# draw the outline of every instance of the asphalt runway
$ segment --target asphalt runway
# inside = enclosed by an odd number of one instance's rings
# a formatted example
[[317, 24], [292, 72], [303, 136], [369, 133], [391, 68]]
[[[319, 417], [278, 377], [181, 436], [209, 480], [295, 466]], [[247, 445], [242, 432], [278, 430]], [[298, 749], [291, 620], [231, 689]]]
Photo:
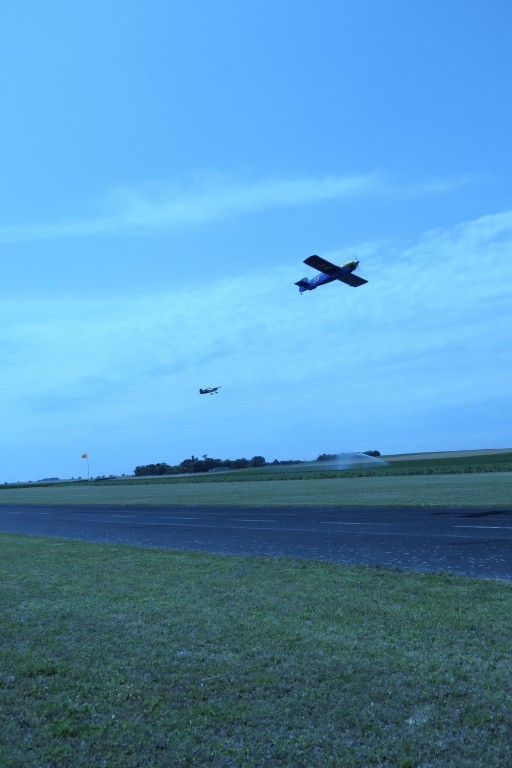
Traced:
[[405, 507], [204, 507], [176, 506], [154, 507], [119, 506], [42, 506], [0, 505], [0, 531], [62, 538], [224, 554], [268, 556], [284, 556], [350, 564], [379, 565], [419, 571], [447, 571], [471, 577], [512, 580], [512, 509], [473, 508]]

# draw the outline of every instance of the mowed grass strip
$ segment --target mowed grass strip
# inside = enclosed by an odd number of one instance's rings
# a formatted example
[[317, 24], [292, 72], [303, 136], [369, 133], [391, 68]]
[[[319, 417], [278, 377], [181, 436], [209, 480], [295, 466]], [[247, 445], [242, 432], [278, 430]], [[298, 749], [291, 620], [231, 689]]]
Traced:
[[303, 561], [181, 553], [161, 550], [4, 535], [0, 537], [0, 579], [2, 594], [0, 621], [0, 765], [11, 768], [86, 767], [124, 768], [202, 766], [273, 768], [304, 768], [389, 766], [395, 768], [502, 768], [512, 764], [512, 586], [507, 583]]
[[425, 506], [484, 506], [510, 507], [512, 503], [512, 472], [495, 473], [472, 474], [354, 477], [278, 481], [208, 482], [184, 484], [164, 484], [145, 481], [131, 485], [72, 485], [41, 487], [37, 486], [0, 490], [0, 504], [70, 504], [205, 505], [324, 506], [394, 506], [398, 505]]

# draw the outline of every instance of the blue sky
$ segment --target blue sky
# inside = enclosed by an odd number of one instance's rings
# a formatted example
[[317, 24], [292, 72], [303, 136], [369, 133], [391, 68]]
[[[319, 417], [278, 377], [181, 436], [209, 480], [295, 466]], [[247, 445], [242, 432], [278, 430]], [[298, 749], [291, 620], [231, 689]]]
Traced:
[[[39, 3], [30, 0], [1, 10], [0, 69], [2, 101], [0, 215], [0, 367], [1, 439], [0, 482], [85, 474], [81, 453], [89, 453], [91, 474], [131, 473], [136, 465], [159, 461], [177, 463], [191, 454], [220, 457], [315, 458], [320, 452], [377, 449], [384, 453], [512, 446], [511, 342], [512, 236], [512, 134], [510, 29], [512, 13], [508, 3], [471, 1], [309, 2], [135, 2]], [[301, 262], [314, 252], [338, 263], [357, 257], [368, 284], [358, 290], [334, 283], [301, 297], [293, 282], [315, 272]], [[222, 385], [217, 397], [199, 397], [198, 387]]]

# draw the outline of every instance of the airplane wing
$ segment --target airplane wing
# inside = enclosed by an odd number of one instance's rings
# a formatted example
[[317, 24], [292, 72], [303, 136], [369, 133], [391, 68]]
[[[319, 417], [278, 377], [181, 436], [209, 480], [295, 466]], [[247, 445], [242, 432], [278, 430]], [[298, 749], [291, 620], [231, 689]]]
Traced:
[[368, 282], [368, 281], [352, 273], [347, 273], [338, 278], [341, 281], [353, 287], [358, 287]]
[[312, 267], [325, 274], [329, 275], [339, 271], [339, 267], [323, 259], [317, 255], [313, 255], [304, 260], [304, 263]]

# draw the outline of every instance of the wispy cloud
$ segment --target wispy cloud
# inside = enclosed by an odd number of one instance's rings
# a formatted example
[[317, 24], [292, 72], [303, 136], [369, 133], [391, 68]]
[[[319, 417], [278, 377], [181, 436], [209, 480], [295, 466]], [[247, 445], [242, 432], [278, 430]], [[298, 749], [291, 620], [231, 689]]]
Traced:
[[316, 178], [277, 179], [243, 183], [212, 175], [197, 177], [190, 183], [181, 185], [173, 184], [152, 185], [141, 190], [133, 187], [121, 187], [111, 190], [105, 197], [97, 212], [85, 217], [59, 221], [0, 227], [0, 242], [9, 242], [103, 235], [113, 235], [136, 231], [143, 233], [171, 230], [271, 208], [300, 205], [341, 198], [375, 193], [381, 185], [378, 174], [336, 176]]
[[442, 194], [453, 188], [454, 182], [428, 182], [411, 187], [384, 179], [381, 173], [374, 173], [339, 176], [303, 177], [292, 179], [270, 179], [246, 183], [213, 175], [197, 175], [190, 183], [149, 185], [142, 189], [133, 187], [118, 187], [108, 192], [95, 211], [83, 216], [68, 219], [43, 222], [31, 222], [15, 225], [0, 225], [0, 243], [61, 239], [77, 237], [120, 235], [130, 233], [146, 234], [173, 231], [179, 228], [222, 220], [227, 218], [274, 208], [307, 205], [329, 200], [350, 199], [362, 196], [381, 195]]
[[[325, 388], [352, 372], [343, 387], [355, 393], [376, 369], [391, 377], [405, 371], [441, 371], [445, 366], [458, 379], [451, 363], [456, 358], [461, 370], [469, 360], [486, 358], [486, 385], [498, 386], [499, 366], [494, 365], [509, 334], [509, 298], [512, 287], [512, 213], [502, 213], [423, 236], [414, 246], [402, 251], [393, 243], [360, 246], [366, 255], [359, 270], [371, 282], [359, 292], [335, 285], [299, 298], [292, 283], [300, 274], [283, 266], [254, 276], [227, 277], [205, 286], [130, 298], [60, 301], [58, 307], [43, 299], [26, 305], [3, 303], [3, 334], [10, 347], [9, 372], [3, 377], [14, 397], [34, 392], [34, 404], [42, 403], [46, 393], [63, 392], [62, 407], [82, 391], [85, 404], [94, 406], [92, 381], [110, 381], [113, 403], [120, 388], [140, 391], [142, 399], [162, 380], [169, 392], [178, 391], [184, 380], [204, 377], [216, 384], [226, 370], [234, 387], [243, 387], [254, 381], [265, 388], [281, 382], [322, 381]], [[328, 254], [333, 261], [345, 259], [342, 250]], [[461, 380], [459, 393], [469, 384]]]
[[[252, 276], [231, 276], [209, 284], [146, 295], [74, 300], [65, 299], [7, 300], [1, 306], [0, 342], [6, 341], [0, 392], [6, 415], [3, 424], [7, 439], [58, 442], [67, 437], [122, 434], [133, 463], [152, 459], [177, 460], [201, 447], [220, 455], [238, 455], [250, 450], [308, 457], [310, 441], [321, 451], [340, 444], [366, 449], [371, 446], [378, 426], [383, 441], [392, 434], [395, 446], [408, 439], [418, 418], [423, 420], [435, 445], [440, 408], [457, 412], [470, 441], [472, 428], [482, 441], [510, 430], [511, 337], [509, 311], [512, 282], [512, 212], [504, 212], [424, 235], [406, 250], [393, 243], [361, 244], [361, 272], [370, 282], [358, 291], [336, 284], [300, 297], [292, 282], [301, 275], [283, 266]], [[224, 386], [218, 398], [200, 399], [198, 386]], [[456, 433], [444, 438], [448, 447], [463, 447]], [[332, 261], [342, 261], [346, 255], [340, 250], [331, 254]]]

